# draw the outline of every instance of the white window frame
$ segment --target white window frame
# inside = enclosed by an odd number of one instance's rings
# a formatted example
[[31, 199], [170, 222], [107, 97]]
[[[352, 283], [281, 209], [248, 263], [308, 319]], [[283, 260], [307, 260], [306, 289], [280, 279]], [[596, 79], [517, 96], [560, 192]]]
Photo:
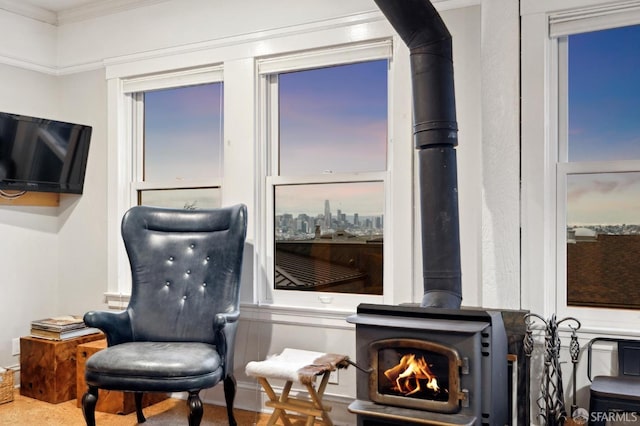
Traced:
[[582, 162], [567, 162], [567, 109], [568, 93], [562, 89], [567, 87], [567, 48], [566, 35], [612, 28], [640, 23], [640, 0], [620, 2], [605, 0], [589, 0], [588, 4], [578, 0], [568, 0], [560, 6], [551, 0], [524, 0], [521, 11], [523, 18], [523, 71], [522, 184], [522, 221], [523, 307], [546, 316], [555, 314], [560, 318], [571, 315], [582, 322], [582, 331], [603, 334], [639, 335], [634, 325], [640, 315], [640, 311], [567, 306], [566, 277], [566, 176], [573, 174], [640, 171], [640, 161]]
[[[117, 101], [111, 102], [119, 112], [113, 115], [118, 122], [115, 126], [119, 131], [118, 156], [117, 160], [118, 168], [116, 190], [118, 192], [116, 205], [110, 206], [109, 216], [112, 223], [111, 229], [119, 229], [117, 223], [128, 209], [138, 204], [138, 191], [156, 189], [179, 189], [205, 187], [222, 187], [222, 176], [205, 180], [184, 180], [179, 182], [173, 180], [144, 182], [143, 177], [143, 118], [144, 106], [141, 93], [147, 91], [223, 82], [223, 65], [209, 65], [194, 68], [168, 71], [113, 79], [108, 82], [111, 86], [110, 95], [117, 94]], [[126, 299], [130, 293], [131, 277], [126, 252], [118, 234], [109, 236], [109, 253], [116, 253], [115, 258], [110, 258], [109, 274], [116, 272], [117, 277], [109, 279], [110, 288], [106, 298], [114, 299], [114, 294]], [[219, 148], [223, 150], [223, 142]], [[114, 282], [118, 288], [112, 287]]]
[[[390, 195], [393, 172], [392, 162], [394, 145], [390, 142], [394, 139], [393, 87], [394, 77], [394, 64], [391, 39], [297, 53], [258, 60], [260, 120], [260, 146], [265, 148], [260, 154], [263, 180], [260, 189], [260, 204], [264, 206], [259, 235], [262, 250], [259, 259], [260, 270], [264, 271], [258, 282], [258, 303], [297, 307], [327, 308], [352, 311], [360, 303], [390, 303], [394, 299], [406, 297], [400, 286], [393, 286], [394, 280], [400, 283], [404, 274], [405, 283], [410, 282], [411, 270], [401, 271], [393, 266], [393, 230], [399, 225], [394, 222], [394, 214]], [[362, 173], [339, 173], [294, 177], [277, 175], [278, 144], [277, 125], [272, 125], [276, 118], [270, 116], [269, 111], [277, 109], [277, 73], [356, 63], [380, 59], [388, 59], [388, 127], [387, 166], [386, 171]], [[319, 292], [309, 292], [274, 289], [274, 237], [274, 188], [279, 185], [296, 184], [354, 183], [371, 181], [383, 182], [385, 188], [384, 205], [385, 211], [384, 242], [383, 295], [372, 295]], [[411, 254], [412, 244], [407, 244], [407, 249]], [[406, 161], [411, 162], [410, 156]]]

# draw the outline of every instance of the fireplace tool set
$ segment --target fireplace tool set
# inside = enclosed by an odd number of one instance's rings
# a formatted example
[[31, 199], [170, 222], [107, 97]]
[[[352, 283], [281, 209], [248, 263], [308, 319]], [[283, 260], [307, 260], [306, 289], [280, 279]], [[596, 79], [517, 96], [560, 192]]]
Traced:
[[[540, 419], [548, 426], [564, 425], [568, 415], [565, 407], [563, 382], [559, 359], [560, 355], [561, 343], [557, 328], [564, 323], [572, 330], [570, 339], [569, 350], [573, 369], [572, 380], [572, 402], [569, 417], [577, 407], [576, 400], [576, 375], [577, 365], [580, 349], [576, 333], [581, 325], [579, 321], [572, 317], [567, 317], [558, 321], [554, 314], [547, 320], [534, 313], [525, 314], [526, 328], [524, 340], [524, 349], [526, 357], [531, 357], [534, 349], [533, 331], [536, 329], [543, 330], [545, 334], [543, 359], [544, 365], [540, 388], [540, 395], [537, 401]], [[538, 325], [534, 320], [538, 320], [543, 323]]]

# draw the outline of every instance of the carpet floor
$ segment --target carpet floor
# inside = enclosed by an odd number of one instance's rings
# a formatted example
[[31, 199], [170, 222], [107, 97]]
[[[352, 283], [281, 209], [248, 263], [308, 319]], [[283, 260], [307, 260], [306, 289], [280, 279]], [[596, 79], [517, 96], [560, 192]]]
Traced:
[[[23, 396], [22, 397], [17, 389], [14, 393], [14, 400], [0, 405], [0, 426], [81, 426], [85, 425], [81, 408], [77, 408], [77, 401], [73, 400], [57, 404], [52, 404]], [[166, 426], [187, 425], [188, 408], [185, 400], [170, 398], [143, 409], [144, 414], [147, 420], [143, 425], [156, 426]], [[123, 415], [96, 412], [96, 426], [130, 426], [138, 424], [135, 413]], [[221, 426], [228, 425], [226, 409], [222, 407], [204, 404], [204, 415], [200, 426]], [[239, 426], [262, 426], [267, 424], [269, 415], [244, 410], [234, 409], [234, 413]]]

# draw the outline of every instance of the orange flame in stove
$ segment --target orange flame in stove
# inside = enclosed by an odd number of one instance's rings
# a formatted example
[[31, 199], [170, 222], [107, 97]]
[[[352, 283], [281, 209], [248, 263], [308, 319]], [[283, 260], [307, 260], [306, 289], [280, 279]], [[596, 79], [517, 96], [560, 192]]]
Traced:
[[406, 396], [422, 391], [422, 382], [426, 381], [426, 388], [436, 392], [440, 389], [438, 385], [437, 379], [430, 369], [424, 357], [417, 359], [415, 354], [409, 354], [403, 356], [398, 364], [384, 372], [385, 376], [396, 384], [394, 390], [400, 392]]

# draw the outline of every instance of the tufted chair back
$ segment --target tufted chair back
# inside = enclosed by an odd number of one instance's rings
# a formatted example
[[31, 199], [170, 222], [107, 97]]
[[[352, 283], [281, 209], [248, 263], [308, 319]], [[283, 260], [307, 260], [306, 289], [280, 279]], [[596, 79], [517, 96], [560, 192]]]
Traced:
[[215, 216], [206, 211], [194, 210], [170, 210], [140, 206], [130, 209], [125, 215], [122, 222], [122, 234], [132, 270], [132, 292], [128, 310], [131, 321], [132, 341], [199, 341], [213, 344], [217, 342], [214, 327], [218, 313], [230, 313], [238, 310], [239, 300], [239, 282], [246, 227], [246, 208], [239, 206], [221, 209]]

